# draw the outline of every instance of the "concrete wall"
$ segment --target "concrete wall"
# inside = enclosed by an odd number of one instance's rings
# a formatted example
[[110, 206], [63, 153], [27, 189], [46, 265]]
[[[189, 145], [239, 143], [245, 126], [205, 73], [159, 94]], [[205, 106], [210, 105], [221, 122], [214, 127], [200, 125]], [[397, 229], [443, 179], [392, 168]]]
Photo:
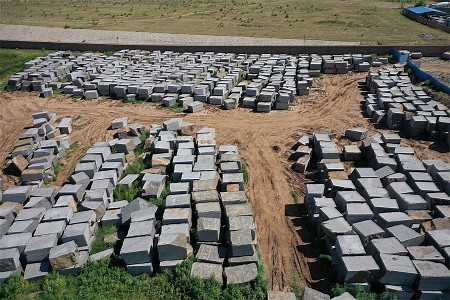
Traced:
[[440, 57], [443, 52], [450, 51], [450, 45], [426, 46], [428, 45], [366, 45], [344, 46], [231, 46], [179, 46], [123, 44], [95, 44], [73, 43], [25, 42], [27, 41], [8, 41], [0, 40], [0, 48], [40, 49], [84, 51], [97, 51], [101, 52], [110, 51], [116, 51], [124, 49], [161, 50], [170, 50], [178, 52], [212, 51], [217, 52], [250, 53], [260, 54], [265, 53], [278, 53], [291, 54], [295, 55], [304, 53], [307, 54], [313, 53], [318, 54], [344, 54], [348, 53], [377, 54], [381, 55], [391, 53], [392, 49], [401, 50], [408, 50], [412, 52], [422, 52], [423, 56], [436, 56]]

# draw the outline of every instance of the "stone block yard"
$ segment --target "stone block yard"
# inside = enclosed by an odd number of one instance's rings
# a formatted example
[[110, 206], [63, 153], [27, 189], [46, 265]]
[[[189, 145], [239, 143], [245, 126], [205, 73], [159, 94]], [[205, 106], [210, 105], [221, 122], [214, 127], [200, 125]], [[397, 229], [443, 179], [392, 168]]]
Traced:
[[354, 299], [355, 290], [376, 295], [387, 293], [400, 299], [447, 299], [449, 293], [450, 201], [449, 108], [412, 81], [402, 64], [391, 64], [388, 58], [369, 55], [291, 55], [123, 50], [111, 54], [56, 52], [25, 62], [20, 71], [10, 74], [5, 91], [0, 93], [0, 159], [2, 163], [0, 186], [0, 282], [9, 287], [14, 279], [22, 284], [21, 293], [47, 299], [53, 291], [67, 291], [83, 299], [101, 292], [99, 278], [119, 278], [133, 286], [133, 292], [111, 283], [111, 298], [194, 299], [331, 299]]

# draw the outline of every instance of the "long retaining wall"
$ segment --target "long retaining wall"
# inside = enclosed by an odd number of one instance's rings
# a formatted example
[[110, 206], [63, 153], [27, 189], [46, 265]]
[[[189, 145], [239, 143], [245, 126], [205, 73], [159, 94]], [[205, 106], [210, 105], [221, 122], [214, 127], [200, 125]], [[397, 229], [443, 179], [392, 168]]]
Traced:
[[146, 44], [142, 45], [138, 44], [98, 44], [76, 43], [61, 43], [39, 42], [0, 40], [0, 48], [40, 49], [43, 48], [53, 50], [93, 51], [116, 51], [124, 49], [139, 49], [152, 51], [155, 50], [169, 50], [179, 52], [211, 51], [218, 52], [251, 53], [260, 54], [265, 53], [292, 54], [311, 53], [322, 54], [344, 54], [349, 53], [372, 54], [386, 54], [391, 53], [393, 49], [400, 50], [408, 50], [412, 52], [422, 52], [423, 56], [441, 56], [442, 52], [450, 51], [450, 45], [438, 45], [434, 46], [420, 45], [360, 45], [338, 46], [259, 46], [252, 45], [250, 46], [235, 46], [231, 45], [227, 46], [178, 46]]
[[450, 87], [441, 82], [433, 76], [425, 71], [421, 70], [412, 60], [407, 61], [407, 66], [411, 68], [419, 79], [423, 81], [430, 81], [430, 84], [436, 88], [450, 95]]

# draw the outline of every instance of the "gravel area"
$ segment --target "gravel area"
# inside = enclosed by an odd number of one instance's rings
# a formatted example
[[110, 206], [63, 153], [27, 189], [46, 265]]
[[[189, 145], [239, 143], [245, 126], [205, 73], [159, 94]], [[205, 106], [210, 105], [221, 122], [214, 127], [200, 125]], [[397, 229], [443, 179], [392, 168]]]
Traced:
[[73, 29], [20, 25], [12, 25], [0, 24], [0, 40], [41, 42], [64, 43], [108, 44], [136, 45], [151, 44], [157, 45], [186, 46], [282, 46], [304, 46], [327, 45], [359, 45], [359, 42], [348, 42], [313, 40], [291, 39], [261, 38], [226, 36], [218, 36], [196, 35], [137, 32], [115, 31], [80, 29]]

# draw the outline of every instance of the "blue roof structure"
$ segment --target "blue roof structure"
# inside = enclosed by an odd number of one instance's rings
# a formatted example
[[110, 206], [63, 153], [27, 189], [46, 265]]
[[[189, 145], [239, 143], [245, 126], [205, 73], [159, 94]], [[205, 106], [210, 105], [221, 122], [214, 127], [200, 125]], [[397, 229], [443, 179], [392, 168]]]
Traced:
[[446, 13], [442, 11], [432, 8], [421, 6], [416, 7], [406, 8], [406, 10], [408, 10], [416, 14], [420, 14], [418, 15], [431, 13], [436, 14], [445, 15]]

